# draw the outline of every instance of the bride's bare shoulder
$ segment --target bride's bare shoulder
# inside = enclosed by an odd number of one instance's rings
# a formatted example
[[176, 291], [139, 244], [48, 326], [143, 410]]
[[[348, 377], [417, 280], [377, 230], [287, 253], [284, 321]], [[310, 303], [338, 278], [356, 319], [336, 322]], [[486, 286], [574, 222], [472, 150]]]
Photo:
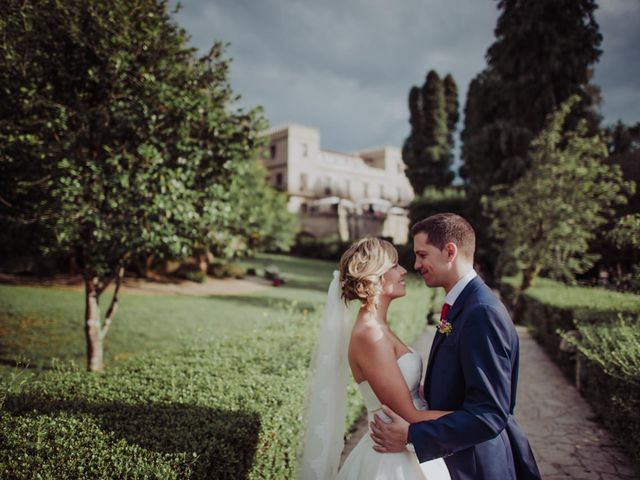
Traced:
[[351, 334], [350, 350], [357, 349], [357, 350], [386, 347], [389, 342], [380, 323], [375, 318], [373, 315], [367, 312], [363, 312], [358, 315]]

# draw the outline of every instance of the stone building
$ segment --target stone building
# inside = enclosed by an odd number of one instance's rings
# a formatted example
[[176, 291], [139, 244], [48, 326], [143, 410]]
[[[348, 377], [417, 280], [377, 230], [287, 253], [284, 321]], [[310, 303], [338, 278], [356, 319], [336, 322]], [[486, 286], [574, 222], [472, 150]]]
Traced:
[[407, 241], [409, 222], [406, 208], [415, 195], [404, 171], [400, 148], [387, 146], [351, 153], [334, 152], [320, 148], [320, 135], [317, 129], [294, 124], [269, 129], [265, 134], [271, 139], [263, 160], [273, 186], [289, 194], [289, 210], [299, 215], [302, 232], [315, 237], [336, 236], [345, 241], [371, 235], [391, 237], [395, 243], [401, 244]]

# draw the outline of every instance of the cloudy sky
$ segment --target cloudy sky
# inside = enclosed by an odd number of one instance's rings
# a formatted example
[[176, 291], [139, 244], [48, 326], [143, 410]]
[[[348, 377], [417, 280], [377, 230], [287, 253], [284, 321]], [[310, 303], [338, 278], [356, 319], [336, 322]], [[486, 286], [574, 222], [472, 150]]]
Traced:
[[[242, 95], [241, 106], [262, 106], [272, 126], [293, 122], [319, 128], [322, 148], [350, 151], [381, 145], [401, 146], [409, 131], [407, 97], [411, 85], [423, 84], [427, 70], [434, 69], [443, 76], [450, 72], [458, 84], [462, 110], [469, 81], [485, 67], [485, 52], [494, 39], [494, 30], [498, 14], [495, 0], [183, 0], [181, 11], [175, 15], [176, 20], [191, 36], [191, 44], [206, 53], [215, 39], [230, 43], [226, 54], [232, 58], [231, 83], [234, 91]], [[640, 0], [602, 0], [595, 15], [604, 38], [602, 48], [604, 52], [596, 68], [595, 82], [601, 87], [604, 100], [601, 108], [606, 124], [620, 119], [628, 123], [640, 122], [640, 66], [638, 50], [640, 43]]]

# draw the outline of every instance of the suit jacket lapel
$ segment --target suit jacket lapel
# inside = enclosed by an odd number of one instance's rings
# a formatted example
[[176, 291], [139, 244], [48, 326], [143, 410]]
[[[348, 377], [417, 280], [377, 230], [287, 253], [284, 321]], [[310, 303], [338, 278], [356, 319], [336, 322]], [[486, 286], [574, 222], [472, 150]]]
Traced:
[[[454, 303], [447, 316], [447, 321], [453, 325], [455, 320], [460, 314], [468, 297], [483, 283], [479, 276], [477, 276], [467, 284]], [[430, 400], [430, 395], [429, 388], [431, 377], [431, 373], [433, 365], [433, 360], [438, 349], [446, 337], [446, 335], [437, 331], [431, 348], [427, 365], [427, 370], [425, 375], [424, 390], [423, 394], [428, 403]]]

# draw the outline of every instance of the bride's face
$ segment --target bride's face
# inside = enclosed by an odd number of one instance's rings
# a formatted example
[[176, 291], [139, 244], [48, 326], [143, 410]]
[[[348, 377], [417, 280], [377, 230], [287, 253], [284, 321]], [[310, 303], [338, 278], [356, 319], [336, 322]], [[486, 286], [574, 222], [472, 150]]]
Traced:
[[381, 295], [384, 295], [392, 299], [406, 295], [405, 278], [407, 270], [400, 265], [396, 263], [383, 275], [383, 282]]

